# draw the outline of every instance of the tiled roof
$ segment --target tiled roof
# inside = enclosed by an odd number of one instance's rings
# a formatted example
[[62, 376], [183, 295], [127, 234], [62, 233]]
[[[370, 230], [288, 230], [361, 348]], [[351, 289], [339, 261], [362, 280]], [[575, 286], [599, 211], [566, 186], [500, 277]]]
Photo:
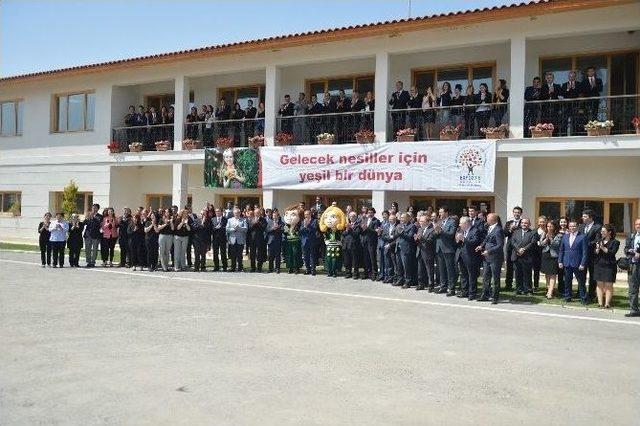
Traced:
[[[248, 48], [252, 48], [256, 50], [279, 47], [286, 47], [287, 42], [296, 41], [302, 44], [327, 41], [332, 41], [337, 37], [344, 36], [363, 37], [367, 36], [366, 31], [377, 30], [400, 31], [414, 30], [410, 28], [397, 28], [401, 26], [412, 26], [416, 24], [432, 23], [453, 18], [459, 19], [476, 15], [488, 15], [487, 19], [505, 19], [498, 14], [503, 11], [509, 11], [527, 9], [536, 9], [535, 13], [552, 13], [578, 7], [597, 7], [602, 6], [603, 0], [533, 0], [507, 5], [489, 7], [403, 19], [392, 20], [298, 33], [196, 48], [164, 53], [69, 67], [0, 78], [0, 83], [7, 83], [40, 78], [47, 76], [74, 74], [81, 72], [99, 71], [119, 67], [125, 64], [132, 65], [151, 63], [161, 60], [174, 59], [187, 59], [208, 54], [240, 52]], [[608, 4], [626, 3], [630, 0], [609, 0]], [[363, 34], [359, 35], [352, 35], [354, 31]]]

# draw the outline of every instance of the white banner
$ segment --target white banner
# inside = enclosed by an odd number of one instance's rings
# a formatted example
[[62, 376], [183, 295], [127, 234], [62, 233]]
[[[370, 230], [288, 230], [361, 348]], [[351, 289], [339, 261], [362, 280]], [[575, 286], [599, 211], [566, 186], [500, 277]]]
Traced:
[[494, 140], [452, 141], [368, 144], [327, 145], [276, 147], [260, 147], [261, 181], [263, 189], [321, 190], [326, 189], [359, 190], [430, 191], [457, 192], [494, 192], [496, 147]]

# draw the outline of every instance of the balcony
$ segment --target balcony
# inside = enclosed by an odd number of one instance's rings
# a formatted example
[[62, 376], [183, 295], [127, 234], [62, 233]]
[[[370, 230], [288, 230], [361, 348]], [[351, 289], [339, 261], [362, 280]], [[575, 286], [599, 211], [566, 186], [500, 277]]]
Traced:
[[[389, 110], [387, 114], [388, 122], [387, 142], [416, 140], [420, 141], [443, 140], [471, 139], [497, 138], [503, 138], [508, 136], [508, 103], [499, 103], [497, 104], [472, 104], [456, 106], [421, 108], [416, 108]], [[411, 129], [408, 135], [399, 136], [398, 132], [404, 129]], [[486, 135], [484, 130], [488, 130], [494, 128], [494, 134]]]
[[282, 116], [277, 118], [276, 129], [278, 133], [285, 133], [293, 135], [291, 145], [313, 145], [318, 144], [318, 140], [317, 136], [321, 134], [329, 134], [333, 135], [333, 143], [338, 144], [357, 143], [359, 138], [357, 132], [367, 129], [373, 132], [374, 121], [374, 111], [362, 111], [358, 112], [332, 113], [324, 114], [289, 116]]
[[[597, 132], [588, 132], [585, 127], [590, 121], [603, 122], [609, 120], [613, 122], [613, 126], [607, 131], [614, 135], [631, 134], [637, 133], [638, 129], [632, 122], [640, 110], [640, 95], [634, 95], [610, 96], [570, 99], [545, 100], [525, 102], [524, 119], [524, 134], [528, 137], [538, 137], [542, 136], [555, 137], [592, 135]], [[530, 128], [538, 124], [553, 124], [553, 130], [549, 130], [545, 133], [533, 131], [533, 136]]]
[[239, 147], [245, 147], [249, 146], [248, 139], [256, 135], [264, 133], [264, 118], [258, 118], [250, 119], [245, 118], [241, 119], [219, 120], [212, 120], [184, 123], [184, 132], [185, 138], [198, 141], [200, 146], [205, 147], [213, 147], [217, 146], [217, 141], [221, 138], [228, 138], [232, 140], [232, 146]]
[[[115, 144], [112, 152], [129, 152], [165, 150], [173, 148], [174, 132], [174, 124], [161, 124], [159, 125], [131, 126], [117, 127], [112, 129], [112, 140]], [[162, 147], [157, 147], [156, 142], [165, 141], [169, 143]]]

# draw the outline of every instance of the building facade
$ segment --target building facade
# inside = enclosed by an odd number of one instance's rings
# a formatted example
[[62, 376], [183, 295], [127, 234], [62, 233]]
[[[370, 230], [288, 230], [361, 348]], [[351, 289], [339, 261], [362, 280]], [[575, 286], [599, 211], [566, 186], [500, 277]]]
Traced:
[[[636, 1], [545, 1], [288, 36], [0, 79], [2, 137], [0, 141], [0, 240], [36, 240], [36, 227], [44, 212], [59, 210], [63, 188], [72, 180], [79, 186], [78, 211], [83, 213], [93, 202], [118, 208], [192, 203], [196, 208], [208, 201], [220, 205], [229, 201], [282, 207], [302, 200], [311, 204], [317, 195], [341, 205], [372, 205], [380, 211], [394, 201], [419, 208], [447, 204], [454, 209], [482, 201], [505, 218], [514, 205], [521, 205], [527, 215], [578, 216], [583, 207], [592, 207], [605, 223], [614, 223], [620, 232], [630, 231], [634, 217], [639, 216], [640, 136], [631, 121], [640, 112], [640, 3]], [[508, 138], [496, 140], [495, 191], [484, 193], [368, 190], [322, 190], [210, 188], [204, 186], [204, 149], [183, 149], [182, 140], [193, 139], [210, 146], [221, 136], [230, 136], [236, 146], [247, 145], [249, 136], [263, 134], [267, 146], [275, 145], [278, 133], [294, 133], [294, 144], [315, 143], [316, 134], [329, 129], [337, 143], [355, 143], [356, 132], [368, 126], [375, 135], [375, 144], [395, 143], [398, 128], [421, 127], [417, 138], [427, 145], [447, 123], [459, 124], [447, 115], [451, 108], [435, 104], [432, 116], [419, 109], [419, 124], [412, 122], [412, 111], [393, 110], [390, 104], [397, 81], [403, 81], [405, 91], [415, 84], [421, 94], [431, 86], [436, 93], [445, 81], [464, 89], [473, 84], [475, 93], [483, 82], [493, 94], [500, 78], [506, 80], [511, 95], [503, 106], [492, 105], [486, 125], [505, 124]], [[525, 92], [535, 76], [554, 75], [556, 85], [567, 82], [570, 70], [576, 70], [578, 83], [587, 84], [591, 66], [602, 83], [595, 94], [525, 101]], [[242, 109], [264, 102], [264, 116], [236, 121], [222, 110], [218, 120], [199, 117], [186, 122], [192, 106], [212, 105], [216, 109], [222, 96], [232, 108], [237, 101]], [[278, 115], [287, 93], [295, 104], [300, 92], [321, 97], [327, 91], [335, 107], [330, 114], [296, 113], [295, 119]], [[130, 105], [174, 109], [173, 123], [135, 127], [125, 117]], [[354, 91], [372, 93], [376, 107], [354, 115], [340, 110], [340, 88], [352, 100]], [[615, 121], [610, 135], [588, 136], [583, 127], [588, 119]], [[556, 127], [551, 137], [531, 138], [528, 126], [551, 121]], [[462, 132], [464, 138], [481, 138], [479, 119]], [[154, 151], [155, 142], [167, 139], [172, 147], [165, 151]], [[147, 149], [133, 153], [129, 145], [137, 140]], [[112, 141], [120, 152], [112, 154], [106, 147]], [[433, 129], [427, 134], [428, 117], [432, 117]]]

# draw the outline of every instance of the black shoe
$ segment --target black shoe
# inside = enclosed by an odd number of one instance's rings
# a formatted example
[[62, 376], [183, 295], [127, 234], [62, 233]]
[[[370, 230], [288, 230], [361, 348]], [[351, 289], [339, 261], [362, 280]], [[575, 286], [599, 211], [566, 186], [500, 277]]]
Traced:
[[347, 273], [344, 277], [346, 279], [352, 278], [352, 274], [351, 273]]
[[434, 286], [428, 286], [427, 289], [428, 293], [433, 293], [434, 291]]
[[370, 280], [371, 278], [371, 282], [372, 280], [373, 282], [377, 281], [377, 277], [375, 276], [371, 276]]
[[416, 291], [420, 291], [425, 289], [425, 286], [423, 285], [419, 285], [417, 286], [416, 287]]
[[451, 297], [456, 295], [455, 291], [448, 291], [446, 294], [447, 297]]
[[306, 270], [305, 269], [304, 275], [309, 275], [310, 273], [310, 271]]
[[490, 300], [487, 296], [481, 296], [481, 297], [477, 299], [477, 301], [482, 302], [486, 302]]
[[294, 272], [294, 271], [291, 267], [288, 271], [289, 274], [293, 274]]
[[457, 295], [458, 298], [467, 298], [469, 297], [468, 293], [462, 292]]
[[498, 299], [496, 298], [492, 298], [491, 300], [491, 304], [496, 305], [494, 304], [498, 304]]
[[400, 288], [405, 289], [411, 288], [410, 287], [410, 285], [408, 283], [406, 283]]
[[438, 287], [440, 288], [436, 288], [435, 291], [436, 294], [441, 294], [448, 293], [448, 289], [445, 287]]
[[231, 268], [231, 270], [230, 268], [228, 272], [236, 272], [236, 269], [235, 268]]
[[626, 314], [625, 313], [625, 317], [640, 317], [640, 312], [631, 312]]
[[515, 295], [521, 295], [525, 294], [525, 293], [519, 290], [518, 289], [515, 293]]
[[278, 269], [280, 268], [276, 269], [276, 274], [280, 274], [280, 269]]
[[311, 275], [314, 276], [316, 276], [316, 272], [314, 269], [312, 272], [311, 270]]
[[355, 280], [361, 279], [360, 278], [359, 274], [355, 274], [353, 277], [354, 281]]
[[396, 281], [392, 283], [392, 286], [402, 286], [403, 284], [403, 282], [401, 281]]
[[476, 299], [476, 295], [469, 295], [468, 298], [469, 301], [472, 301]]

